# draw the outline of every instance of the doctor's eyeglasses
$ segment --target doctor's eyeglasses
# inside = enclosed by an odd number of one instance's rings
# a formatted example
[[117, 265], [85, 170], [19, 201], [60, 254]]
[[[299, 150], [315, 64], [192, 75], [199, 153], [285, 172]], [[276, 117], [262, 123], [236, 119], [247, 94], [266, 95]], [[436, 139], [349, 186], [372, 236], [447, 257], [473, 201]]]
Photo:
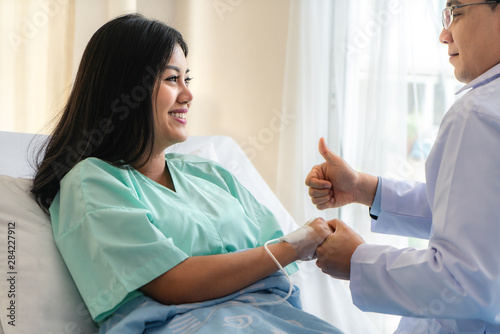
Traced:
[[448, 29], [453, 21], [453, 10], [460, 8], [474, 5], [485, 4], [491, 4], [500, 3], [500, 0], [495, 0], [497, 1], [489, 1], [474, 3], [468, 4], [458, 5], [447, 7], [442, 11], [442, 24], [445, 30], [449, 30]]

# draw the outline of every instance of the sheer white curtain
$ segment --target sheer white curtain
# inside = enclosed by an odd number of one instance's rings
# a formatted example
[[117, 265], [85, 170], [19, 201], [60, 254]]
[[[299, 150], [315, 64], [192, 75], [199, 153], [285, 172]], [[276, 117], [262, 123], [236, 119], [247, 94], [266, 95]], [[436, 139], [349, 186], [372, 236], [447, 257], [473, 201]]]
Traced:
[[[441, 30], [440, 13], [446, 1], [424, 0], [378, 0], [322, 1], [292, 0], [291, 7], [286, 65], [286, 80], [283, 105], [295, 115], [295, 122], [282, 130], [280, 139], [279, 174], [277, 188], [278, 196], [299, 223], [312, 216], [339, 217], [361, 234], [367, 242], [389, 244], [399, 247], [426, 247], [426, 241], [370, 233], [370, 221], [367, 207], [352, 205], [328, 212], [317, 212], [309, 200], [304, 182], [305, 177], [313, 165], [323, 161], [317, 152], [317, 140], [322, 136], [326, 138], [330, 147], [339, 154], [355, 169], [386, 177], [424, 180], [423, 165], [441, 118], [454, 99], [453, 91], [459, 86], [454, 79], [451, 66], [447, 62], [447, 48], [439, 44], [438, 37]], [[373, 314], [372, 318], [383, 333], [391, 333], [399, 317]]]
[[19, 132], [40, 132], [52, 117], [58, 112], [68, 96], [71, 83], [72, 67], [74, 16], [74, 0], [54, 0], [50, 1], [30, 0], [17, 1], [11, 0], [0, 0], [0, 72], [0, 130]]
[[[108, 19], [129, 12], [135, 12], [137, 8], [137, 0], [21, 0], [0, 0], [0, 63], [0, 131], [40, 133], [49, 133], [53, 124], [49, 122], [59, 113], [69, 96], [75, 69], [78, 65], [83, 50], [94, 31]], [[76, 14], [76, 8], [81, 12]]]
[[292, 1], [290, 7], [290, 17], [285, 68], [285, 77], [283, 106], [288, 114], [294, 115], [292, 122], [283, 125], [280, 134], [277, 183], [277, 194], [282, 202], [298, 223], [303, 223], [313, 216], [320, 215], [311, 204], [304, 182], [305, 178], [313, 163], [319, 161], [320, 156], [317, 150], [318, 139], [322, 136], [328, 137], [329, 132], [338, 122], [330, 122], [335, 112], [329, 113], [332, 109], [332, 53], [333, 47], [331, 43], [333, 23], [331, 19], [334, 3], [328, 0], [310, 1]]

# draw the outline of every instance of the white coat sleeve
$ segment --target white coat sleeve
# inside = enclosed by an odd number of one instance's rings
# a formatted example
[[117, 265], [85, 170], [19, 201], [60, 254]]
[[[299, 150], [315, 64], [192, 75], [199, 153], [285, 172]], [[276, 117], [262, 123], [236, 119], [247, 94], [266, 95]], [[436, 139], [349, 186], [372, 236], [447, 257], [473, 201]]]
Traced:
[[372, 219], [372, 224], [371, 228], [373, 232], [428, 239], [430, 235], [432, 224], [432, 214], [429, 206], [424, 183], [412, 181], [398, 181], [382, 178], [380, 178], [381, 204], [378, 219]]
[[428, 249], [418, 250], [409, 248], [399, 249], [386, 246], [364, 244], [358, 247], [351, 260], [351, 291], [354, 303], [362, 310], [389, 313], [410, 316], [479, 319], [492, 323], [500, 323], [500, 244], [498, 240], [500, 233], [500, 223], [497, 215], [500, 201], [500, 117], [492, 112], [480, 112], [472, 105], [470, 109], [460, 108], [447, 114], [426, 165], [427, 185], [427, 194], [432, 214], [432, 228]]

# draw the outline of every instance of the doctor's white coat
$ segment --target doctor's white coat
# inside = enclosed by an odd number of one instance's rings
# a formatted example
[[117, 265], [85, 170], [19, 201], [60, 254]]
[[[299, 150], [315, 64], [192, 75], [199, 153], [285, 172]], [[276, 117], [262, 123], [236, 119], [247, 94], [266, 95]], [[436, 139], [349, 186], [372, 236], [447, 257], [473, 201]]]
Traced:
[[381, 210], [377, 220], [372, 220], [372, 230], [377, 232], [429, 238], [429, 246], [426, 250], [398, 249], [386, 246], [363, 244], [355, 251], [351, 263], [351, 291], [354, 303], [362, 310], [396, 314], [415, 318], [403, 319], [397, 333], [500, 333], [500, 113], [500, 63], [461, 89], [471, 89], [453, 105], [443, 119], [437, 139], [426, 162], [426, 183], [401, 182], [381, 178]]

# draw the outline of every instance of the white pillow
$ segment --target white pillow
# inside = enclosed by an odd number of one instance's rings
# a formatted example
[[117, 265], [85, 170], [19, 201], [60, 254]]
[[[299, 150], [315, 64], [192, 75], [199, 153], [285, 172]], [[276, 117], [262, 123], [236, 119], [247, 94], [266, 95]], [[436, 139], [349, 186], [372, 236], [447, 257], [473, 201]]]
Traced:
[[[190, 155], [196, 155], [219, 163], [219, 159], [214, 146], [213, 142], [212, 142], [207, 143], [207, 144], [192, 151], [188, 149]], [[188, 147], [170, 147], [172, 152], [180, 152], [182, 153]], [[170, 150], [166, 150], [167, 153]]]
[[31, 180], [0, 175], [0, 237], [4, 246], [1, 250], [3, 254], [0, 263], [2, 277], [0, 285], [1, 322], [5, 334], [18, 333], [26, 334], [53, 333], [94, 333], [97, 329], [86, 308], [54, 243], [50, 222], [48, 218], [38, 206], [29, 191], [32, 184]]

